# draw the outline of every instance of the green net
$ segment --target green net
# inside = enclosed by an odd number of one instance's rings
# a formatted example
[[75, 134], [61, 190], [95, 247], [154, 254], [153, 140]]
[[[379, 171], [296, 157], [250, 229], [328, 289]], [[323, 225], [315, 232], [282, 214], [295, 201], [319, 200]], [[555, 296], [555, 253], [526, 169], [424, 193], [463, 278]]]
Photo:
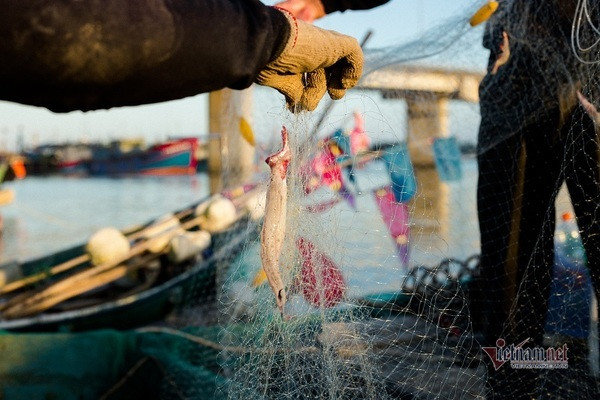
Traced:
[[[486, 24], [471, 28], [470, 17], [487, 1], [479, 1], [409, 43], [367, 50], [366, 73], [358, 88], [329, 108], [325, 100], [315, 114], [291, 115], [274, 91], [258, 87], [253, 94], [256, 105], [249, 121], [255, 133], [258, 171], [256, 179], [264, 197], [270, 173], [263, 160], [281, 147], [281, 125], [289, 131], [292, 156], [287, 175], [285, 232], [278, 269], [288, 299], [281, 313], [262, 267], [257, 223], [245, 221], [220, 237], [208, 275], [168, 293], [174, 308], [167, 318], [135, 331], [1, 336], [4, 398], [122, 398], [209, 399], [368, 399], [597, 398], [598, 364], [597, 317], [593, 295], [597, 293], [600, 227], [597, 213], [600, 188], [598, 137], [598, 67], [600, 63], [600, 10], [597, 2], [586, 0], [505, 1]], [[226, 244], [239, 240], [239, 248], [218, 252]], [[260, 200], [251, 211], [261, 214]]]

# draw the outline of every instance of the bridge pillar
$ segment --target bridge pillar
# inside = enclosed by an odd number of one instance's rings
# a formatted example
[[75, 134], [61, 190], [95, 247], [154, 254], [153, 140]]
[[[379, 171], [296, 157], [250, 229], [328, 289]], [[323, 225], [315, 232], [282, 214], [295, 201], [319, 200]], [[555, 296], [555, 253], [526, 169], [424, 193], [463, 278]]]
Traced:
[[248, 182], [254, 170], [254, 149], [242, 136], [240, 130], [240, 121], [243, 117], [250, 125], [252, 120], [252, 88], [241, 91], [236, 91], [229, 89], [225, 89], [215, 92], [211, 92], [209, 96], [209, 148], [208, 169], [210, 180], [210, 193], [220, 192], [223, 188], [239, 185]]
[[[444, 240], [448, 241], [449, 212], [448, 207], [449, 195], [449, 187], [441, 181], [435, 166], [432, 143], [435, 138], [449, 136], [448, 98], [434, 93], [426, 93], [420, 92], [406, 97], [407, 107], [407, 144], [414, 168], [415, 177], [419, 188], [417, 193], [412, 202], [414, 223], [419, 227], [418, 237], [413, 237], [429, 249], [442, 249]], [[429, 254], [423, 254], [420, 263], [430, 264], [442, 255], [432, 250]]]
[[444, 96], [440, 96], [434, 93], [424, 93], [422, 92], [415, 95], [407, 96], [406, 99], [408, 110], [407, 143], [413, 164], [418, 167], [434, 167], [434, 161], [432, 145], [433, 140], [438, 137], [445, 137], [449, 135], [448, 98]]

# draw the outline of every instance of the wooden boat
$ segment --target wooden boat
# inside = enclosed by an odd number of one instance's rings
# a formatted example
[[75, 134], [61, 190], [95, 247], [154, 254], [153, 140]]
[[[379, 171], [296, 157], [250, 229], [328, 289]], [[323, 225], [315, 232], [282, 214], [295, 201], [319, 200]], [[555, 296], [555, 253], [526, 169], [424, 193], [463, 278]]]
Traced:
[[199, 137], [180, 137], [161, 142], [148, 147], [142, 139], [125, 139], [113, 141], [108, 144], [92, 143], [88, 144], [80, 143], [70, 143], [55, 145], [43, 145], [24, 153], [27, 163], [28, 170], [33, 174], [41, 174], [58, 173], [68, 175], [116, 176], [127, 175], [150, 175], [154, 176], [195, 174], [198, 170], [206, 166], [206, 145]]
[[[11, 319], [2, 316], [8, 304], [18, 297], [25, 298], [35, 295], [52, 285], [70, 278], [91, 268], [89, 260], [79, 266], [36, 283], [33, 290], [22, 289], [6, 294], [0, 294], [0, 330], [25, 332], [42, 331], [79, 331], [104, 328], [127, 329], [158, 321], [183, 304], [194, 303], [207, 303], [215, 300], [217, 271], [231, 263], [241, 250], [246, 241], [257, 238], [257, 223], [246, 217], [244, 210], [244, 200], [253, 195], [254, 186], [250, 185], [239, 190], [230, 192], [238, 212], [234, 222], [226, 229], [213, 234], [210, 246], [195, 256], [185, 261], [174, 263], [164, 253], [153, 256], [150, 251], [139, 254], [140, 260], [153, 259], [143, 266], [143, 279], [135, 284], [124, 285], [114, 281], [93, 288], [87, 292], [57, 304], [39, 314]], [[86, 258], [85, 243], [38, 259], [19, 264], [15, 263], [0, 266], [0, 271], [19, 271], [25, 278], [47, 273], [51, 267]], [[197, 205], [209, 203], [214, 198], [209, 198], [177, 212], [183, 225], [198, 218], [193, 215]], [[123, 233], [139, 237], [147, 228], [157, 223], [158, 219]], [[144, 242], [141, 238], [137, 243]]]
[[195, 174], [197, 167], [196, 153], [199, 145], [198, 138], [191, 137], [189, 138], [180, 138], [157, 144], [145, 150], [123, 152], [119, 147], [99, 148], [94, 149], [92, 156], [86, 163], [86, 167], [91, 175], [129, 175], [133, 174], [152, 175], [178, 175]]
[[73, 176], [87, 175], [86, 162], [90, 159], [92, 152], [92, 145], [81, 143], [65, 143], [61, 144], [46, 144], [38, 146], [33, 149], [24, 151], [22, 154], [25, 159], [26, 170], [32, 175], [43, 175], [57, 173]]

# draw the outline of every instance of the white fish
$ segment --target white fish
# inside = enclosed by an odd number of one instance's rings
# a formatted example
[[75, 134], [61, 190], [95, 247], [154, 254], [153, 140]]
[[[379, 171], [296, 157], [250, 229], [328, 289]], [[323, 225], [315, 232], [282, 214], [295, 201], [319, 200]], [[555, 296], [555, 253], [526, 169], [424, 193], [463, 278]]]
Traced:
[[261, 235], [261, 255], [262, 265], [270, 285], [276, 297], [277, 306], [282, 314], [286, 301], [285, 288], [281, 278], [279, 262], [285, 233], [287, 198], [287, 185], [286, 178], [288, 166], [291, 158], [291, 152], [288, 143], [288, 133], [284, 125], [281, 133], [282, 135], [283, 146], [281, 150], [267, 158], [266, 163], [271, 167], [271, 172], [266, 201], [266, 208]]

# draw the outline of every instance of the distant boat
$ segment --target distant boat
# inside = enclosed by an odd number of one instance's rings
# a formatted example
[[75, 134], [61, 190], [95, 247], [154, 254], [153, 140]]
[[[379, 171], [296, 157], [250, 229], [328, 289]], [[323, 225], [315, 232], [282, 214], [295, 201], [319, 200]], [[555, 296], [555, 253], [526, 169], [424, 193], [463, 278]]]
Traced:
[[66, 175], [88, 175], [85, 163], [92, 157], [92, 149], [91, 145], [82, 143], [65, 143], [63, 144], [46, 144], [24, 152], [22, 154], [25, 158], [26, 170], [33, 175], [44, 175], [58, 173]]
[[105, 175], [153, 175], [158, 176], [195, 174], [198, 162], [196, 155], [199, 144], [197, 138], [190, 137], [170, 140], [153, 146], [147, 149], [135, 148], [125, 152], [120, 146], [102, 147], [93, 148], [91, 159], [86, 162], [86, 167], [90, 175], [100, 176]]
[[67, 175], [119, 176], [124, 175], [185, 175], [194, 174], [206, 166], [206, 146], [201, 139], [195, 137], [172, 138], [170, 140], [147, 147], [143, 139], [124, 139], [114, 141], [108, 144], [92, 143], [74, 143], [42, 145], [32, 150], [23, 153], [26, 160], [27, 168], [31, 174], [40, 175], [57, 173]]

